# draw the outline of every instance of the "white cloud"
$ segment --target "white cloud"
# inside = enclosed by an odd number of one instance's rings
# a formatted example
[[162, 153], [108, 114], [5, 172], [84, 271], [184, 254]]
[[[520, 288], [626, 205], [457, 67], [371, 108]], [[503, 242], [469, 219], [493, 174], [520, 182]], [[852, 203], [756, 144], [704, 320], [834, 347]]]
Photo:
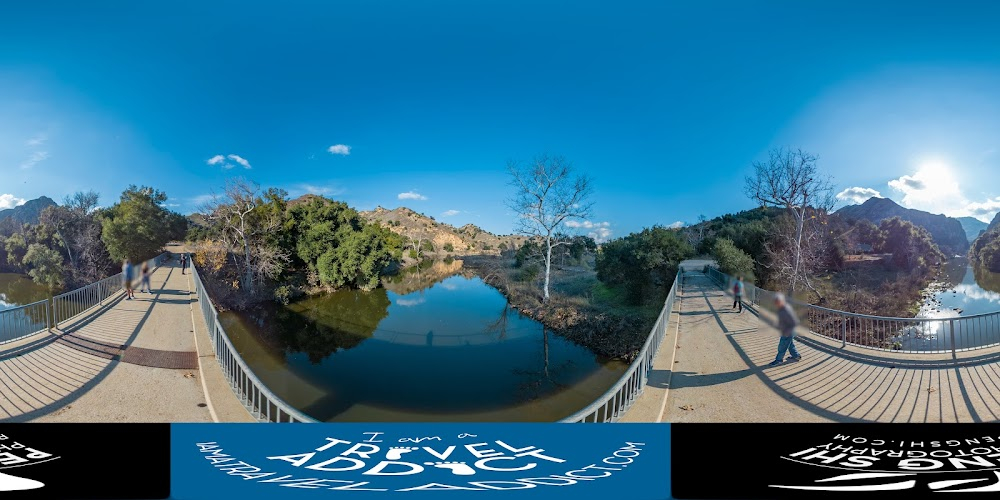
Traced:
[[346, 145], [342, 144], [337, 144], [329, 147], [328, 150], [331, 154], [344, 155], [350, 155], [350, 147]]
[[42, 145], [48, 140], [47, 134], [41, 133], [36, 135], [27, 141], [26, 141], [25, 145], [29, 147], [37, 147]]
[[900, 204], [906, 207], [917, 209], [937, 214], [943, 214], [951, 216], [958, 216], [964, 214], [969, 201], [963, 194], [956, 179], [952, 173], [952, 169], [943, 163], [934, 162], [924, 164], [914, 175], [904, 175], [888, 182], [889, 187], [903, 194]]
[[569, 228], [574, 228], [591, 229], [586, 235], [592, 238], [598, 243], [603, 243], [610, 239], [612, 232], [610, 228], [611, 224], [610, 222], [595, 222], [587, 220], [580, 221], [574, 220], [565, 221], [565, 225]]
[[457, 210], [448, 210], [442, 213], [443, 218], [444, 217], [448, 217], [457, 215], [462, 212]]
[[242, 166], [246, 169], [250, 169], [252, 168], [249, 162], [244, 158], [238, 155], [234, 154], [230, 154], [226, 157], [236, 162]]
[[39, 163], [49, 158], [48, 152], [44, 151], [36, 151], [31, 154], [28, 159], [23, 162], [19, 167], [23, 169], [28, 169], [32, 168]]
[[252, 169], [251, 164], [244, 157], [234, 154], [230, 154], [225, 156], [218, 154], [205, 161], [209, 165], [218, 165], [222, 168], [228, 170], [234, 168], [236, 165], [227, 161], [227, 158], [235, 162], [246, 169]]
[[682, 221], [675, 221], [667, 226], [668, 228], [673, 229], [677, 229], [685, 227], [687, 225]]
[[587, 229], [598, 228], [606, 228], [610, 227], [610, 222], [593, 222], [588, 220], [580, 221], [570, 220], [565, 222], [565, 226], [572, 228], [583, 228]]
[[0, 209], [7, 209], [15, 207], [24, 204], [27, 200], [20, 198], [18, 198], [11, 194], [0, 194]]
[[425, 200], [429, 199], [425, 196], [420, 194], [413, 191], [401, 193], [397, 195], [398, 199], [403, 200]]
[[1000, 210], [1000, 197], [989, 199], [983, 202], [973, 202], [966, 206], [965, 210], [968, 215], [988, 223], [992, 221], [992, 220]]
[[[870, 188], [860, 187], [850, 187], [837, 194], [836, 197], [839, 200], [848, 202], [852, 204], [861, 204], [873, 197], [882, 197], [879, 191]], [[890, 181], [890, 186], [891, 186], [894, 181]]]
[[603, 243], [609, 240], [612, 234], [611, 230], [605, 227], [600, 227], [595, 230], [588, 233], [588, 236], [592, 238], [597, 244]]
[[915, 176], [905, 175], [897, 179], [889, 181], [888, 185], [897, 190], [905, 192], [912, 190], [925, 190], [926, 184]]

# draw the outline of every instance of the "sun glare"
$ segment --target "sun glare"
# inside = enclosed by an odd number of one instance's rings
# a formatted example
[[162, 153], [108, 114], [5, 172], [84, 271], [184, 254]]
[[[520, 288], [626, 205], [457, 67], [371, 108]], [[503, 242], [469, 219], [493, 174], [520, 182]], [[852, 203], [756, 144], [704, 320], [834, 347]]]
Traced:
[[952, 168], [945, 163], [938, 161], [931, 161], [923, 164], [914, 177], [922, 181], [927, 189], [933, 189], [951, 185], [955, 183], [955, 177], [953, 173]]

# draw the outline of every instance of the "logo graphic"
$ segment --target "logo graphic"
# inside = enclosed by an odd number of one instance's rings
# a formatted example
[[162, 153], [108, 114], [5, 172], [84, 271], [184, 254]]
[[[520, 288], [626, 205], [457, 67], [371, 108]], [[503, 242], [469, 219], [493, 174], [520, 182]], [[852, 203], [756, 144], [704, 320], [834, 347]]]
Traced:
[[46, 462], [61, 458], [28, 446], [12, 439], [6, 435], [0, 433], [0, 492], [7, 491], [16, 491], [37, 489], [46, 486], [43, 482], [19, 476], [8, 472], [11, 469]]
[[832, 440], [781, 456], [785, 460], [841, 472], [833, 476], [815, 480], [810, 484], [770, 484], [771, 488], [798, 490], [838, 492], [871, 492], [916, 489], [921, 483], [934, 492], [1000, 492], [1000, 437], [988, 436], [942, 440], [900, 439], [881, 439], [855, 435], [835, 434]]
[[[586, 487], [588, 491], [617, 491], [625, 483], [639, 488], [654, 485], [661, 491], [667, 486], [660, 475], [650, 478], [649, 471], [663, 466], [667, 439], [661, 429], [647, 429], [642, 432], [624, 432], [636, 428], [622, 427], [611, 429], [581, 426], [562, 426], [547, 434], [532, 425], [511, 426], [499, 424], [417, 426], [396, 424], [373, 429], [370, 424], [307, 425], [303, 426], [265, 426], [267, 433], [242, 436], [245, 427], [227, 428], [213, 427], [175, 430], [175, 473], [195, 480], [200, 487], [213, 483], [235, 495], [287, 495], [293, 489], [315, 489], [399, 493], [426, 491], [496, 492], [514, 490], [548, 496], [554, 492], [552, 487]], [[582, 430], [604, 431], [589, 439], [580, 438]], [[648, 440], [654, 430], [660, 435], [655, 443]], [[182, 490], [188, 479], [177, 485]]]

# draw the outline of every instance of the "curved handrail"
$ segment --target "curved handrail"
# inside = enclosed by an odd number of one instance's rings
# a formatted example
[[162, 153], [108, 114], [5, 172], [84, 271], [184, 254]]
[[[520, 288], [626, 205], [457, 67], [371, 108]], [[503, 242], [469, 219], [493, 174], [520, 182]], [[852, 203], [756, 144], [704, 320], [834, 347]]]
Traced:
[[[253, 372], [237, 351], [218, 319], [218, 314], [195, 266], [190, 265], [194, 279], [195, 289], [216, 355], [216, 357], [231, 388], [250, 413], [261, 422], [300, 422], [311, 423], [319, 421], [295, 408], [268, 389]], [[288, 420], [281, 419], [284, 415]]]
[[[976, 350], [1000, 345], [1000, 311], [966, 316], [935, 318], [909, 318], [874, 316], [828, 308], [790, 299], [789, 303], [804, 310], [810, 332], [823, 337], [839, 340], [842, 346], [850, 345], [868, 349], [906, 353], [927, 354]], [[709, 265], [707, 275], [724, 290], [734, 278]], [[745, 292], [751, 303], [759, 303], [759, 295], [777, 293], [752, 285], [745, 285]]]
[[635, 360], [630, 365], [619, 381], [595, 401], [586, 407], [563, 419], [558, 422], [616, 422], [632, 405], [643, 392], [659, 346], [664, 338], [670, 315], [672, 313], [678, 284], [682, 278], [683, 270], [679, 268], [664, 305], [647, 339]]

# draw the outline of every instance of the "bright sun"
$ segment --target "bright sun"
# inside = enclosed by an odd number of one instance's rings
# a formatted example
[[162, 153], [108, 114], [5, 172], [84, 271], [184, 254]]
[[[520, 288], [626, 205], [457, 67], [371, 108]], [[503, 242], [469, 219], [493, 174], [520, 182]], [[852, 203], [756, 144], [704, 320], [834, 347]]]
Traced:
[[956, 184], [955, 178], [951, 169], [946, 163], [935, 161], [923, 164], [914, 177], [924, 183], [926, 189], [939, 189]]

